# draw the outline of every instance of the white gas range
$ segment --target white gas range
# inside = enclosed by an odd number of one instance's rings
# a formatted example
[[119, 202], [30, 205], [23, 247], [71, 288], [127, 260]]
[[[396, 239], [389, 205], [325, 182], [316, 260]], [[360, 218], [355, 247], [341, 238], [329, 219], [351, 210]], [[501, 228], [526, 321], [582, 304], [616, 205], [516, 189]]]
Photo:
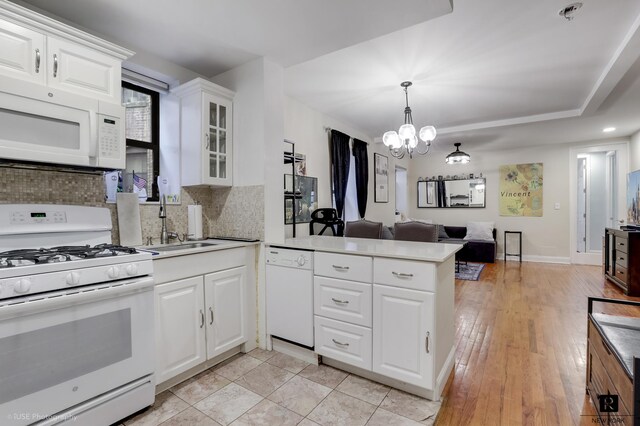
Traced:
[[59, 424], [88, 425], [109, 425], [151, 404], [154, 399], [154, 304], [151, 254], [111, 244], [111, 217], [108, 209], [91, 207], [52, 205], [0, 205], [0, 425], [55, 425]]

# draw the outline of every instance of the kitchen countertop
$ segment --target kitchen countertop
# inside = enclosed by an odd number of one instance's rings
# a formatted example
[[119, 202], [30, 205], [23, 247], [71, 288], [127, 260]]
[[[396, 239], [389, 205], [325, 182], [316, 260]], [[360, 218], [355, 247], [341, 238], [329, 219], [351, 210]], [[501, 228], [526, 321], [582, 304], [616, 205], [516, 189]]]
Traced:
[[382, 257], [431, 262], [444, 262], [462, 248], [462, 244], [442, 243], [430, 243], [375, 239], [350, 238], [326, 236], [311, 236], [307, 237], [285, 239], [285, 243], [265, 243], [269, 246], [325, 252]]
[[[260, 241], [239, 241], [216, 239], [205, 239], [207, 240], [195, 241], [188, 241], [184, 243], [175, 243], [163, 245], [145, 246], [140, 246], [136, 247], [137, 250], [142, 251], [149, 252], [153, 254], [152, 260], [156, 260], [179, 256], [203, 253], [229, 249], [246, 247], [258, 244], [260, 244]], [[193, 243], [215, 243], [216, 245], [194, 248], [188, 248], [170, 251], [157, 251], [153, 248], [158, 248], [172, 246], [178, 246]]]

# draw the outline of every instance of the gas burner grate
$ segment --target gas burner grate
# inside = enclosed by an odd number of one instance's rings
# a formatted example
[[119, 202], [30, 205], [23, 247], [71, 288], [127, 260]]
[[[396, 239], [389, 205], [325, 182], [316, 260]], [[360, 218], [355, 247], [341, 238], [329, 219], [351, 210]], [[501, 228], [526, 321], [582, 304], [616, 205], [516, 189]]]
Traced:
[[63, 262], [77, 260], [105, 257], [137, 253], [136, 249], [112, 244], [100, 244], [93, 247], [88, 245], [84, 246], [62, 246], [50, 248], [12, 250], [0, 253], [0, 268], [6, 268], [39, 264]]

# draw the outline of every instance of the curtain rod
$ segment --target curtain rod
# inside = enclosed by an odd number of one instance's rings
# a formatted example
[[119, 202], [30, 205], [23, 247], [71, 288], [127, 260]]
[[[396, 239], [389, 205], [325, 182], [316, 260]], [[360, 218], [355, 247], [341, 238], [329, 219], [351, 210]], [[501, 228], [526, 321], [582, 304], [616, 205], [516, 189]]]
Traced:
[[[331, 127], [325, 126], [323, 128], [325, 132], [331, 132], [333, 129]], [[360, 140], [363, 142], [368, 145], [369, 145], [369, 142]], [[355, 137], [349, 136], [352, 139], [356, 139]]]

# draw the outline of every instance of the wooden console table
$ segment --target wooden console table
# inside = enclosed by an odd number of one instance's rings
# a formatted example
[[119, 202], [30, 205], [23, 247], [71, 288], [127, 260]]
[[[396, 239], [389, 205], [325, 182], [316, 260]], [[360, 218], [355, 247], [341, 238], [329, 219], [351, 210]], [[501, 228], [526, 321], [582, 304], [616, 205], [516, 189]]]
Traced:
[[606, 228], [605, 233], [604, 258], [604, 274], [607, 279], [621, 288], [627, 296], [640, 296], [640, 231], [631, 231], [608, 228]]

